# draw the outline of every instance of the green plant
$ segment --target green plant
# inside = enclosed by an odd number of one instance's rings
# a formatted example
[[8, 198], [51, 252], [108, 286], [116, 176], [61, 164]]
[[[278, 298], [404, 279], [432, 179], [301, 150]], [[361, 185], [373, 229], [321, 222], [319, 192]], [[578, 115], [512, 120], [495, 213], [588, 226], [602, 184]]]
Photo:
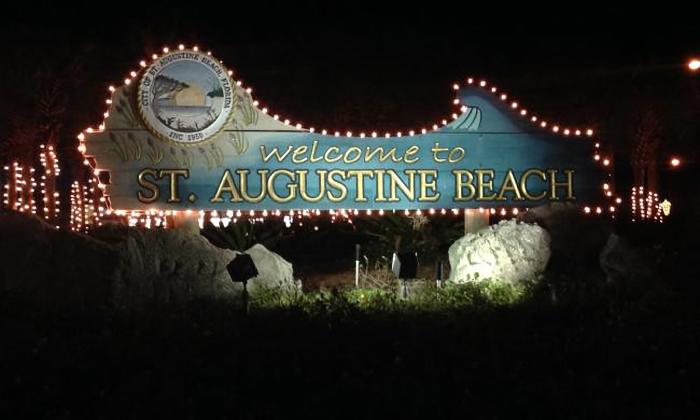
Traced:
[[399, 296], [398, 287], [388, 289], [364, 288], [340, 290], [336, 289], [303, 293], [299, 290], [259, 289], [251, 297], [252, 308], [266, 310], [279, 309], [292, 310], [304, 313], [312, 317], [322, 317], [345, 318], [365, 314], [379, 315], [427, 313], [438, 313], [447, 314], [467, 310], [476, 311], [516, 305], [526, 301], [530, 297], [528, 285], [513, 285], [494, 282], [488, 282], [464, 284], [449, 284], [442, 288], [438, 288], [431, 282], [413, 282], [409, 296], [405, 299]]
[[528, 295], [529, 285], [516, 285], [495, 281], [482, 281], [484, 282], [461, 284], [453, 284], [449, 283], [443, 288], [438, 291], [439, 298], [446, 306], [496, 306], [511, 305], [516, 303]]

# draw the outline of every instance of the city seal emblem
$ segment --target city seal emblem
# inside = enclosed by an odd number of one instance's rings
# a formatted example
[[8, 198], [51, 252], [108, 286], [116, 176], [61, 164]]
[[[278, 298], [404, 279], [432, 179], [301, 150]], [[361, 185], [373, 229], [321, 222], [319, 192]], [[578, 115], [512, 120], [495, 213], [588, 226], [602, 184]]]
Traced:
[[194, 145], [211, 139], [223, 129], [233, 112], [233, 83], [227, 71], [219, 61], [207, 54], [190, 50], [183, 50], [168, 53], [155, 60], [150, 66], [145, 69], [139, 82], [137, 102], [139, 111], [146, 126], [159, 138], [185, 145]]

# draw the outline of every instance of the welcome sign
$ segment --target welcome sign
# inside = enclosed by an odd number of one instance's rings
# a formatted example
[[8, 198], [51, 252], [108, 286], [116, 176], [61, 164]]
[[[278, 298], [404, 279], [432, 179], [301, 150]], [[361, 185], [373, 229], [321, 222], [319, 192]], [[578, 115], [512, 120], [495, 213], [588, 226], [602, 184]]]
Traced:
[[590, 138], [584, 133], [548, 126], [483, 82], [455, 88], [460, 112], [430, 130], [381, 136], [318, 132], [281, 121], [259, 106], [248, 91], [235, 82], [219, 60], [196, 50], [181, 49], [155, 58], [113, 92], [104, 124], [81, 139], [81, 150], [99, 178], [111, 208], [126, 210], [182, 210], [397, 209], [529, 207], [552, 201], [598, 202], [602, 196], [603, 171]]

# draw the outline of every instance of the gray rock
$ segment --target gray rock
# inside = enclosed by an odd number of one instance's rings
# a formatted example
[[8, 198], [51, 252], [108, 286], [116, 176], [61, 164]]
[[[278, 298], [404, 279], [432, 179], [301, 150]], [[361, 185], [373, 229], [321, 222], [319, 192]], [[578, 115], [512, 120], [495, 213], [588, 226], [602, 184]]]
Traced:
[[538, 275], [544, 271], [550, 257], [549, 236], [545, 230], [536, 225], [516, 222], [515, 220], [507, 220], [488, 227], [475, 233], [470, 233], [455, 242], [449, 249], [449, 257], [451, 268], [449, 282], [461, 283], [490, 280], [514, 284], [521, 282], [534, 280]]
[[606, 217], [584, 214], [580, 207], [569, 203], [552, 203], [533, 208], [518, 215], [517, 219], [527, 223], [535, 223], [543, 228], [549, 233], [550, 240], [551, 259], [546, 271], [554, 275], [550, 278], [564, 279], [566, 281], [593, 282], [599, 282], [603, 280], [604, 276], [598, 264], [598, 256], [612, 231], [610, 220]]
[[599, 256], [600, 267], [605, 274], [607, 282], [623, 283], [641, 285], [651, 280], [653, 271], [648, 262], [638, 254], [636, 250], [616, 234], [611, 234], [608, 239]]
[[275, 289], [286, 291], [302, 290], [299, 282], [294, 280], [292, 264], [287, 261], [279, 255], [269, 250], [261, 244], [256, 244], [244, 252], [250, 255], [258, 271], [259, 275], [249, 281], [248, 288], [251, 294], [264, 290]]
[[110, 277], [117, 265], [118, 255], [114, 249], [105, 243], [80, 234], [56, 229], [37, 217], [18, 213], [8, 213], [0, 216], [0, 290], [19, 293], [45, 305], [104, 305], [109, 301], [111, 294]]
[[232, 281], [225, 266], [236, 256], [236, 252], [215, 247], [196, 231], [185, 229], [167, 229], [140, 230], [119, 225], [96, 230], [94, 235], [110, 243], [118, 252], [118, 264], [112, 276], [113, 297], [114, 303], [121, 306], [157, 304], [179, 302], [200, 298], [218, 299], [235, 297], [241, 294], [243, 286]]
[[121, 225], [107, 224], [95, 230], [92, 237], [77, 233], [58, 230], [44, 223], [41, 219], [21, 214], [8, 214], [0, 216], [0, 290], [17, 292], [40, 302], [61, 305], [115, 305], [123, 307], [137, 307], [147, 305], [188, 301], [197, 298], [231, 298], [241, 294], [243, 285], [232, 283], [225, 266], [234, 258], [236, 252], [215, 247], [197, 232], [186, 230], [139, 230]]

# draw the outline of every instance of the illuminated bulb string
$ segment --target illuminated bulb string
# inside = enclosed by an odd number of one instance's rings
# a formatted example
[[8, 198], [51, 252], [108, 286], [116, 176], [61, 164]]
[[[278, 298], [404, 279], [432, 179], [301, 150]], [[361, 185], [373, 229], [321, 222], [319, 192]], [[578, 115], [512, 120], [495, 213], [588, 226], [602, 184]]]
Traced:
[[658, 193], [646, 189], [642, 186], [638, 187], [633, 187], [631, 195], [631, 216], [633, 222], [640, 221], [645, 221], [663, 223], [664, 221], [664, 214], [659, 202]]
[[36, 205], [34, 197], [36, 182], [34, 178], [34, 168], [27, 169], [16, 161], [11, 164], [4, 167], [8, 180], [3, 193], [3, 205], [10, 210], [27, 213], [36, 214]]
[[40, 161], [43, 169], [43, 173], [40, 184], [43, 204], [42, 209], [42, 214], [45, 220], [50, 223], [55, 224], [60, 212], [60, 195], [56, 187], [56, 180], [61, 171], [58, 159], [53, 145], [40, 145]]
[[[521, 102], [515, 100], [495, 86], [491, 86], [485, 79], [465, 78], [466, 85], [478, 87], [493, 95], [499, 100], [505, 103], [509, 103], [509, 108], [516, 116], [524, 119], [539, 128], [566, 137], [592, 138], [595, 134], [592, 128], [578, 128], [562, 127], [558, 124], [549, 122], [535, 115], [523, 106]], [[263, 114], [270, 114], [274, 120], [281, 121], [291, 129], [304, 130], [313, 133], [318, 131], [313, 127], [304, 128], [304, 124], [281, 117], [277, 114], [272, 114], [266, 106], [261, 106], [261, 101], [254, 99], [252, 95], [253, 89], [245, 86], [240, 79], [234, 82], [249, 95], [254, 106], [258, 107]], [[411, 129], [404, 131], [397, 131], [394, 135], [401, 138], [406, 132], [411, 137], [418, 133], [425, 134], [447, 125], [453, 120], [459, 117], [458, 112], [453, 112], [449, 117], [437, 122], [418, 129]], [[606, 206], [584, 207], [584, 214], [601, 214], [606, 211], [614, 218], [616, 208], [621, 202], [619, 198], [613, 199], [613, 191], [605, 190], [604, 196], [612, 201]], [[153, 53], [149, 60], [140, 60], [136, 69], [129, 72], [129, 76], [124, 79], [124, 85], [130, 85], [141, 71], [159, 58], [159, 54]], [[83, 155], [86, 151], [85, 144], [86, 136], [96, 131], [102, 131], [106, 128], [104, 120], [96, 130], [90, 127], [78, 136], [79, 144], [78, 149]], [[146, 216], [128, 216], [129, 224], [143, 223], [151, 225], [158, 224], [149, 212], [136, 212]], [[611, 169], [611, 159], [600, 154], [600, 143], [595, 143], [595, 151], [593, 159], [607, 169]], [[452, 105], [462, 112], [466, 111], [466, 107], [457, 95], [452, 101]], [[320, 129], [320, 133], [324, 135], [331, 133], [336, 137], [341, 137], [341, 130]], [[229, 223], [240, 218], [222, 217], [218, 216], [212, 216], [221, 223]], [[109, 86], [110, 97], [105, 101], [108, 106], [112, 104], [116, 87]], [[373, 139], [381, 136], [380, 131], [374, 130], [369, 134]], [[454, 83], [452, 87], [456, 93], [461, 89], [460, 83]], [[171, 51], [169, 47], [164, 47], [161, 52], [166, 55]], [[181, 51], [187, 49], [184, 44], [178, 44], [177, 49]], [[344, 134], [348, 137], [353, 136], [353, 132], [345, 129]], [[359, 132], [359, 138], [367, 138], [367, 132]], [[198, 46], [192, 46], [192, 51], [200, 51]], [[391, 133], [384, 131], [384, 137], [391, 137]], [[504, 209], [500, 209], [498, 213], [503, 214], [508, 212]], [[84, 161], [85, 165], [91, 165], [87, 157]], [[491, 214], [496, 214], [497, 209], [490, 209]], [[228, 70], [229, 76], [233, 76], [233, 70]], [[104, 190], [104, 185], [99, 184], [99, 188]], [[203, 223], [205, 216], [199, 216]], [[379, 215], [383, 214], [383, 210], [379, 210]], [[336, 215], [331, 213], [334, 220]], [[105, 118], [109, 115], [106, 111]], [[211, 56], [210, 50], [207, 54]]]
[[104, 207], [100, 205], [101, 201], [100, 194], [96, 188], [97, 180], [90, 178], [86, 186], [75, 180], [71, 186], [70, 202], [71, 206], [70, 222], [70, 229], [74, 231], [86, 233], [97, 226], [101, 226], [104, 215]]
[[[447, 209], [389, 210], [379, 209], [375, 210], [341, 209], [330, 210], [306, 209], [282, 211], [278, 210], [213, 210], [209, 211], [201, 210], [197, 211], [189, 210], [180, 211], [174, 210], [130, 210], [106, 210], [105, 214], [113, 219], [120, 220], [132, 227], [143, 228], [168, 228], [174, 224], [174, 219], [183, 216], [196, 218], [201, 229], [210, 224], [226, 227], [231, 224], [244, 223], [254, 224], [274, 220], [284, 223], [287, 227], [302, 226], [307, 222], [313, 226], [314, 222], [324, 218], [332, 224], [354, 224], [354, 217], [380, 216], [389, 213], [411, 217], [446, 215], [455, 217], [471, 214], [482, 214], [486, 213], [498, 217], [516, 216], [520, 213], [528, 210], [528, 208], [501, 208]], [[598, 207], [584, 207], [584, 214], [600, 215], [604, 213], [604, 208]], [[78, 202], [78, 208], [83, 205]]]

